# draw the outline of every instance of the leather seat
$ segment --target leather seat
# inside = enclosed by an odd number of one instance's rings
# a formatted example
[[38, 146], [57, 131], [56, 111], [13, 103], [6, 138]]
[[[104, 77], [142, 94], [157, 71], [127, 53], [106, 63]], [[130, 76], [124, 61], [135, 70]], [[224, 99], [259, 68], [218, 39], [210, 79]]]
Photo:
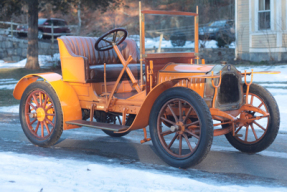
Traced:
[[[97, 51], [94, 47], [97, 38], [91, 37], [66, 36], [65, 36], [59, 38], [64, 42], [64, 43], [68, 50], [79, 56], [85, 56], [87, 64], [86, 67], [86, 82], [104, 82], [104, 63], [106, 63], [107, 82], [112, 81], [116, 81], [123, 67], [116, 53], [113, 49], [106, 51]], [[135, 41], [127, 38], [124, 42], [121, 43], [118, 47], [123, 56], [126, 61], [131, 54], [132, 60], [128, 66], [137, 80], [140, 78], [140, 66], [139, 61], [140, 55], [139, 50]], [[122, 80], [129, 79], [125, 71]], [[106, 42], [102, 41], [99, 46], [107, 46]], [[145, 67], [143, 67], [143, 72], [145, 71]]]

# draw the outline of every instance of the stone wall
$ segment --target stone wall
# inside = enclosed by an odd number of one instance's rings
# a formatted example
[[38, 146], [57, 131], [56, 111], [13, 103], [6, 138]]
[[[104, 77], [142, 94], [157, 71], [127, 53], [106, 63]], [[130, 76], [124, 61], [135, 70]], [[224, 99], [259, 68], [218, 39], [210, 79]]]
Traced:
[[[26, 58], [27, 52], [27, 47], [28, 43], [27, 40], [20, 39], [14, 38], [9, 38], [0, 36], [0, 59], [7, 61], [19, 61]], [[224, 61], [231, 64], [234, 63], [235, 54], [234, 49], [230, 48], [218, 48], [214, 49], [210, 48], [199, 48], [200, 57], [205, 59], [207, 64], [221, 63], [219, 62]], [[52, 44], [47, 42], [39, 42], [38, 45], [39, 48], [38, 53], [40, 55], [52, 55], [56, 53], [59, 53], [57, 41], [56, 44], [55, 42], [52, 49]], [[161, 48], [162, 52], [191, 52], [195, 50], [186, 48]], [[146, 52], [156, 52], [157, 49], [147, 49]]]
[[[12, 61], [16, 62], [25, 59], [27, 56], [27, 48], [28, 44], [27, 40], [14, 38], [9, 38], [2, 36], [0, 36], [0, 59], [3, 60], [8, 61]], [[38, 54], [41, 55], [52, 55], [56, 53], [59, 53], [58, 46], [57, 42], [52, 45], [51, 43], [45, 42], [39, 42], [38, 45]]]

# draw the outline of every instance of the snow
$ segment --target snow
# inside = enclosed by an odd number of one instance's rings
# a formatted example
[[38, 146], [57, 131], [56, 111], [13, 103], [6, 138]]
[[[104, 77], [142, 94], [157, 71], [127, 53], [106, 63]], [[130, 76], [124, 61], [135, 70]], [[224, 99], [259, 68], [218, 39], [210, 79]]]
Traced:
[[189, 178], [185, 175], [173, 175], [166, 173], [161, 173], [160, 171], [150, 170], [146, 171], [133, 168], [128, 168], [124, 166], [116, 166], [107, 161], [108, 164], [97, 164], [92, 162], [71, 160], [20, 154], [9, 152], [0, 152], [0, 175], [1, 191], [64, 191], [135, 191], [139, 192], [144, 191], [232, 191], [251, 191], [286, 191], [286, 188], [281, 188], [263, 187], [255, 185], [247, 185], [243, 186], [235, 185], [223, 185], [211, 180], [205, 183]]
[[10, 78], [11, 79], [0, 79], [0, 89], [14, 89], [18, 81], [14, 79]]
[[[39, 64], [41, 68], [49, 68], [53, 66], [60, 60], [60, 56], [59, 53], [57, 53], [52, 56], [48, 55], [39, 55]], [[25, 66], [27, 59], [23, 59], [23, 60], [14, 63], [6, 62], [2, 60], [0, 60], [0, 68], [21, 68], [25, 67]]]
[[0, 112], [11, 113], [19, 113], [19, 105], [14, 105], [12, 106], [8, 106], [0, 107]]

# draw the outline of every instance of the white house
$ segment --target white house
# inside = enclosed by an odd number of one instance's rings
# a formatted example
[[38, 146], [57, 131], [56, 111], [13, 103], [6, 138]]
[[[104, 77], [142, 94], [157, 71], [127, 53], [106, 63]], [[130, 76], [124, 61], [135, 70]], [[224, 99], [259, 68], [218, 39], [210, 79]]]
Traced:
[[255, 61], [271, 60], [278, 61], [287, 60], [287, 16], [286, 12], [287, 8], [287, 0], [235, 0], [235, 17], [236, 39], [236, 44], [235, 53], [236, 57], [241, 59]]

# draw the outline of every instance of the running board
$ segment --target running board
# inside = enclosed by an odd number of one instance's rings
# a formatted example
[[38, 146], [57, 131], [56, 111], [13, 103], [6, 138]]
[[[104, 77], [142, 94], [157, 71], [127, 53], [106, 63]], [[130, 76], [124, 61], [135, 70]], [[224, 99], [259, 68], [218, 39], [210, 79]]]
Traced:
[[65, 123], [73, 125], [82, 126], [93, 128], [107, 130], [116, 132], [121, 131], [123, 131], [129, 128], [129, 126], [126, 126], [114, 124], [102, 123], [98, 122], [94, 122], [82, 120], [76, 120], [72, 121], [68, 121]]

